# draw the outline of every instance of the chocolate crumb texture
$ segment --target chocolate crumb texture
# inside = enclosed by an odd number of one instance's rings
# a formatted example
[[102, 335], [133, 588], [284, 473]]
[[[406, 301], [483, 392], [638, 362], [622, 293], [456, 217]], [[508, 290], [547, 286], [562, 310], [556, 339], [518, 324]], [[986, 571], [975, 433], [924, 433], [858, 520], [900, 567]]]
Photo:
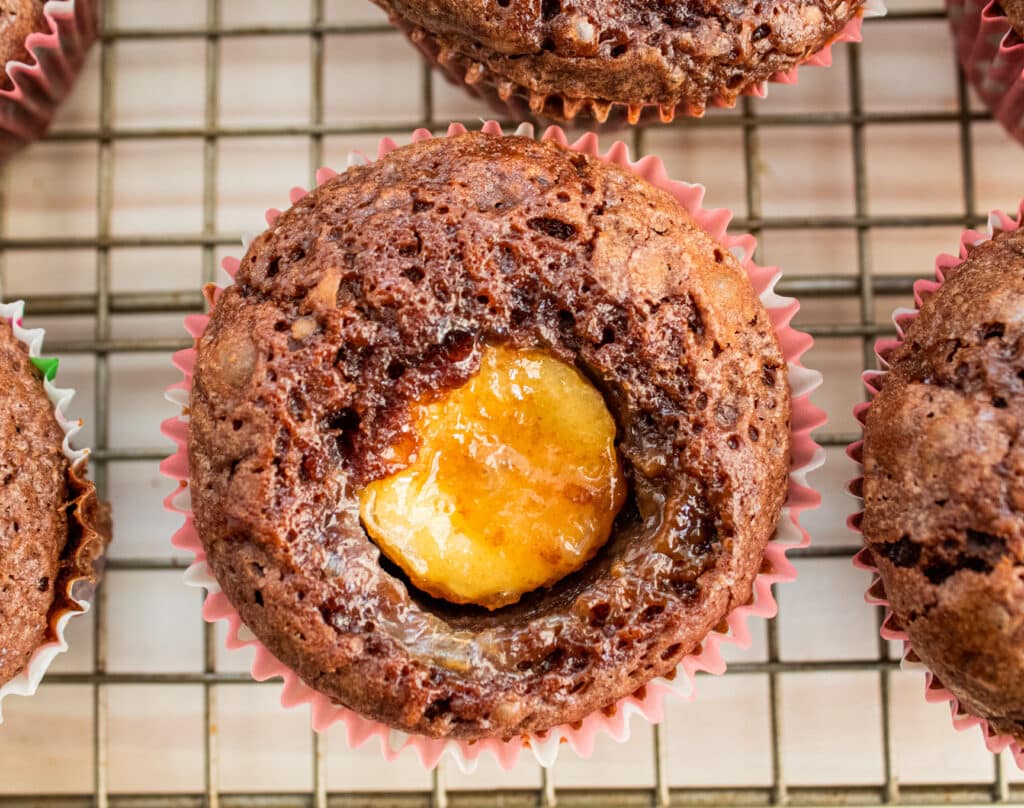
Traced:
[[85, 462], [72, 469], [61, 448], [65, 435], [56, 420], [53, 406], [44, 389], [41, 374], [29, 357], [27, 348], [14, 335], [9, 322], [0, 319], [0, 468], [0, 685], [20, 673], [37, 647], [56, 636], [55, 619], [62, 610], [78, 608], [71, 599], [72, 582], [95, 577], [95, 564], [110, 536], [109, 508], [98, 503], [93, 485], [84, 476]]
[[[335, 702], [406, 731], [451, 738], [513, 737], [580, 720], [672, 670], [737, 606], [747, 604], [788, 488], [790, 399], [786, 367], [772, 325], [738, 260], [702, 230], [671, 196], [625, 170], [550, 143], [477, 133], [416, 143], [332, 179], [302, 199], [250, 245], [233, 284], [220, 295], [200, 341], [190, 404], [189, 454], [194, 518], [212, 572], [247, 626], [279, 659]], [[383, 558], [358, 521], [359, 491], [400, 468], [393, 449], [406, 433], [410, 403], [465, 384], [477, 372], [485, 346], [544, 351], [576, 367], [600, 392], [616, 424], [616, 442], [629, 490], [607, 544], [582, 570], [495, 611], [437, 600], [421, 592]]]
[[524, 101], [534, 114], [557, 120], [569, 120], [581, 113], [603, 123], [614, 108], [622, 108], [628, 121], [636, 123], [644, 107], [657, 108], [663, 121], [677, 114], [701, 115], [709, 105], [734, 105], [739, 96], [781, 72], [788, 71], [831, 43], [862, 10], [861, 0], [683, 0], [668, 3], [655, 0], [401, 0], [374, 0], [429, 56], [470, 87], [480, 88], [506, 102]]
[[1024, 0], [1000, 0], [1000, 3], [1007, 15], [1011, 25], [1019, 37], [1024, 38]]
[[31, 58], [25, 44], [27, 37], [33, 33], [48, 30], [44, 12], [45, 0], [0, 0], [0, 72], [4, 89], [13, 86], [6, 72], [6, 64], [11, 61], [26, 62]]
[[900, 346], [889, 359], [891, 368], [869, 410], [865, 429], [863, 533], [879, 568], [888, 599], [898, 619], [908, 632], [915, 652], [968, 711], [987, 719], [995, 731], [1024, 741], [1024, 450], [1019, 440], [1024, 423], [1024, 231], [1004, 233], [973, 249], [965, 263], [949, 272], [938, 292], [926, 299]]

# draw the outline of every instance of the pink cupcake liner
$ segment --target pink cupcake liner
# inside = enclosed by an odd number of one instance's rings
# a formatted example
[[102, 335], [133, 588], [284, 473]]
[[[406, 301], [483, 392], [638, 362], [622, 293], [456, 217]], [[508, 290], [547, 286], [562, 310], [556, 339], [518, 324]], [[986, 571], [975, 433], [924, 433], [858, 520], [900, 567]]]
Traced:
[[[914, 651], [908, 634], [893, 611], [887, 598], [882, 580], [870, 550], [865, 545], [852, 560], [855, 567], [872, 573], [873, 580], [864, 598], [868, 604], [885, 606], [885, 615], [880, 631], [882, 639], [904, 642], [901, 666], [904, 670], [924, 671], [925, 677], [925, 698], [929, 703], [948, 702], [954, 727], [959, 731], [979, 726], [989, 752], [998, 753], [1009, 747], [1017, 765], [1024, 771], [1024, 747], [1010, 736], [995, 733], [985, 719], [969, 714], [960, 704], [958, 700], [922, 662]], [[1024, 199], [1018, 207], [1016, 219], [1000, 211], [990, 212], [986, 233], [968, 230], [961, 234], [959, 254], [955, 256], [943, 254], [936, 259], [935, 280], [921, 279], [914, 283], [914, 308], [899, 308], [892, 314], [898, 337], [877, 340], [875, 347], [881, 370], [864, 372], [862, 377], [870, 400], [856, 406], [853, 412], [863, 428], [873, 399], [880, 389], [889, 366], [888, 359], [901, 344], [908, 328], [918, 315], [923, 301], [941, 288], [948, 272], [964, 262], [972, 248], [991, 239], [995, 231], [1014, 231], [1024, 225]], [[847, 455], [862, 469], [864, 440], [860, 439], [847, 448]], [[848, 490], [860, 500], [863, 489], [863, 476], [858, 476], [848, 484]], [[848, 528], [860, 534], [864, 511], [859, 511], [848, 519]]]
[[1016, 34], [997, 0], [947, 0], [947, 7], [959, 59], [967, 78], [997, 119], [1014, 138], [1024, 143], [1024, 40]]
[[[468, 59], [442, 46], [427, 32], [401, 19], [392, 19], [434, 67], [440, 69], [451, 84], [464, 87], [471, 95], [484, 99], [497, 113], [508, 112], [521, 117], [546, 117], [545, 110], [553, 102], [561, 105], [564, 118], [572, 122], [580, 112], [587, 112], [590, 119], [597, 124], [614, 123], [627, 123], [631, 125], [654, 122], [670, 123], [677, 115], [703, 115], [703, 111], [695, 112], [686, 105], [630, 104], [593, 99], [577, 100], [554, 94], [531, 92], [508, 81], [495, 82], [482, 64]], [[888, 12], [882, 0], [866, 0], [861, 10], [827, 45], [787, 71], [780, 71], [770, 78], [770, 82], [789, 85], [798, 83], [799, 67], [830, 67], [832, 63], [832, 47], [837, 44], [862, 41], [863, 19], [883, 16]], [[764, 98], [767, 94], [767, 81], [747, 88], [742, 95]], [[720, 98], [712, 98], [708, 106], [727, 107], [735, 106]]]
[[[413, 749], [423, 766], [432, 769], [447, 752], [463, 770], [472, 770], [481, 754], [491, 754], [505, 770], [513, 767], [526, 747], [544, 767], [552, 765], [563, 742], [584, 758], [591, 755], [598, 737], [604, 733], [622, 742], [629, 737], [631, 717], [640, 715], [653, 724], [663, 720], [665, 695], [672, 692], [686, 700], [694, 699], [694, 678], [699, 671], [721, 675], [727, 667], [718, 649], [725, 643], [746, 647], [751, 642], [747, 622], [750, 617], [773, 618], [777, 610], [771, 584], [794, 581], [797, 573], [786, 556], [788, 550], [809, 544], [809, 536], [799, 523], [800, 512], [820, 505], [820, 496], [807, 484], [806, 475], [824, 463], [824, 452], [813, 440], [810, 433], [825, 422], [824, 413], [810, 402], [810, 393], [821, 384], [821, 374], [803, 367], [800, 358], [812, 346], [812, 338], [789, 325], [800, 306], [796, 300], [777, 296], [773, 289], [780, 275], [777, 269], [759, 266], [751, 260], [757, 243], [751, 235], [728, 235], [725, 230], [733, 214], [725, 209], [703, 209], [704, 187], [670, 180], [660, 159], [652, 156], [631, 162], [626, 144], [617, 141], [606, 154], [599, 154], [596, 134], [587, 134], [571, 145], [560, 127], [550, 127], [541, 138], [626, 168], [673, 195], [710, 235], [737, 255], [768, 311], [789, 367], [792, 396], [792, 454], [787, 501], [775, 536], [767, 547], [765, 571], [756, 578], [751, 604], [734, 609], [727, 617], [727, 631], [709, 633], [699, 652], [684, 658], [673, 676], [654, 680], [631, 696], [573, 726], [565, 725], [517, 740], [450, 741], [407, 735], [335, 704], [303, 682], [254, 638], [206, 568], [204, 551], [194, 525], [190, 504], [187, 444], [187, 410], [196, 354], [194, 347], [176, 353], [172, 360], [185, 378], [168, 389], [168, 399], [181, 408], [181, 414], [164, 421], [161, 432], [177, 445], [175, 453], [161, 464], [161, 471], [177, 483], [177, 489], [165, 499], [165, 507], [184, 516], [184, 525], [171, 540], [176, 547], [192, 552], [196, 560], [186, 574], [186, 583], [208, 590], [202, 614], [207, 621], [224, 621], [228, 627], [227, 648], [250, 647], [256, 651], [251, 676], [260, 681], [276, 677], [283, 679], [281, 702], [286, 707], [310, 705], [314, 730], [322, 731], [339, 722], [346, 727], [348, 742], [353, 749], [375, 738], [387, 760], [395, 758], [403, 749]], [[186, 331], [198, 341], [210, 318], [206, 315], [193, 315], [185, 318]], [[386, 137], [378, 143], [378, 158], [397, 148], [395, 142]], [[227, 258], [222, 266], [232, 278], [241, 264], [237, 258]], [[481, 130], [495, 136], [504, 135], [499, 125], [491, 120]], [[317, 172], [318, 186], [337, 175], [328, 168]], [[432, 138], [431, 132], [421, 128], [412, 134], [413, 143]], [[460, 124], [449, 126], [448, 138], [468, 131]], [[308, 193], [297, 187], [289, 195], [293, 204]], [[281, 212], [270, 209], [265, 218], [271, 225]], [[528, 123], [517, 130], [517, 134], [534, 135]], [[211, 304], [221, 290], [210, 288]], [[350, 164], [366, 160], [351, 154]]]
[[[90, 606], [91, 588], [84, 579], [71, 579], [64, 593], [57, 593], [65, 605], [50, 612], [49, 620], [52, 637], [37, 648], [22, 671], [12, 679], [0, 685], [0, 709], [5, 698], [12, 695], [30, 696], [35, 693], [53, 660], [68, 649], [65, 633], [69, 620], [77, 615], [88, 613]], [[81, 469], [89, 456], [89, 449], [73, 449], [72, 442], [83, 426], [81, 420], [67, 418], [66, 410], [75, 394], [74, 390], [57, 387], [47, 373], [43, 380], [45, 391], [54, 408], [55, 419], [64, 433], [62, 450], [71, 467]], [[24, 344], [33, 360], [43, 359], [44, 329], [25, 329], [23, 322], [24, 303], [20, 301], [6, 304], [0, 301], [0, 318], [11, 324], [15, 338]], [[0, 724], [4, 723], [1, 709], [0, 711]]]
[[59, 105], [70, 91], [90, 47], [97, 35], [97, 6], [94, 0], [48, 0], [43, 9], [48, 30], [30, 34], [24, 42], [30, 58], [25, 62], [11, 61], [5, 66], [12, 86], [0, 90], [0, 160], [5, 159], [18, 149], [44, 135]]

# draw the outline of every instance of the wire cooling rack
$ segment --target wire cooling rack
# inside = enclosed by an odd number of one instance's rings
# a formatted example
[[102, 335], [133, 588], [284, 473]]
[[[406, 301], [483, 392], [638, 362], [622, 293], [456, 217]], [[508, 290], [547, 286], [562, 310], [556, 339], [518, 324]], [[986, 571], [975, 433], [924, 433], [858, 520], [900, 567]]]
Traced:
[[[30, 320], [49, 327], [48, 352], [66, 357], [61, 374], [80, 389], [78, 407], [90, 426], [95, 480], [116, 508], [118, 535], [95, 607], [35, 698], [8, 703], [0, 741], [0, 801], [14, 805], [295, 806], [551, 806], [1024, 803], [1024, 780], [975, 737], [955, 734], [942, 707], [924, 705], [920, 675], [898, 672], [898, 649], [877, 639], [878, 614], [860, 601], [866, 581], [847, 563], [857, 544], [841, 525], [853, 502], [842, 497], [843, 447], [857, 436], [849, 410], [860, 395], [858, 373], [873, 364], [872, 341], [891, 330], [887, 313], [910, 300], [913, 279], [929, 273], [935, 252], [956, 247], [958, 229], [983, 223], [988, 204], [1011, 208], [1024, 190], [1019, 151], [974, 103], [955, 68], [938, 0], [898, 1], [887, 19], [866, 23], [866, 44], [840, 47], [832, 70], [804, 70], [799, 89], [771, 88], [769, 98], [666, 127], [619, 132], [636, 155], [656, 151], [676, 177], [707, 182], [709, 203], [734, 207], [734, 227], [762, 238], [760, 259], [789, 270], [778, 289], [804, 301], [800, 325], [818, 340], [807, 362], [827, 372], [820, 400], [832, 418], [817, 439], [830, 450], [831, 469], [814, 480], [825, 492], [825, 507], [808, 519], [816, 544], [795, 554], [802, 581], [780, 593], [781, 618], [765, 625], [750, 651], [732, 653], [726, 678], [700, 680], [695, 704], [674, 706], [661, 728], [635, 724], [630, 743], [600, 745], [594, 762], [562, 759], [550, 772], [526, 762], [517, 772], [464, 775], [447, 766], [427, 775], [409, 757], [388, 765], [372, 750], [348, 751], [336, 736], [311, 734], [307, 717], [276, 708], [277, 685], [254, 684], [243, 661], [226, 656], [217, 630], [199, 621], [197, 596], [179, 585], [184, 558], [171, 554], [158, 503], [168, 488], [155, 469], [170, 448], [159, 440], [160, 392], [173, 379], [168, 354], [186, 345], [179, 317], [201, 309], [200, 282], [217, 279], [219, 258], [239, 244], [241, 210], [255, 229], [262, 208], [283, 203], [284, 175], [298, 185], [323, 164], [343, 165], [345, 149], [425, 127], [440, 133], [454, 117], [469, 122], [491, 114], [434, 76], [363, 0], [311, 0], [284, 3], [226, 0], [108, 0], [98, 51], [50, 139], [6, 167], [0, 273], [8, 297], [25, 296]], [[250, 178], [268, 172], [270, 190]]]

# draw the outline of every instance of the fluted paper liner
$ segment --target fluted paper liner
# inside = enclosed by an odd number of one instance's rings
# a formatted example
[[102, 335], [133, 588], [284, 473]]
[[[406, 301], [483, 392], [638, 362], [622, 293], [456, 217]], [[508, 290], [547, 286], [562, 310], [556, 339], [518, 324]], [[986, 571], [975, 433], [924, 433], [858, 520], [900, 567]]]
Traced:
[[[463, 86], [473, 95], [482, 98], [498, 111], [507, 110], [516, 115], [547, 117], [545, 110], [553, 106], [561, 109], [561, 117], [571, 122], [583, 111], [597, 124], [623, 121], [632, 125], [659, 119], [664, 123], [671, 122], [677, 115], [702, 116], [705, 108], [694, 108], [686, 102], [677, 104], [631, 103], [592, 98], [577, 99], [554, 93], [533, 92], [510, 81], [496, 78], [483, 64], [441, 46], [429, 32], [398, 17], [392, 17], [392, 22], [398, 26], [431, 64], [443, 71], [443, 75], [453, 84]], [[780, 84], [797, 84], [799, 67], [829, 67], [832, 63], [832, 47], [836, 44], [862, 41], [862, 19], [883, 16], [888, 12], [882, 0], [866, 0], [859, 13], [821, 49], [811, 54], [789, 70], [776, 73], [768, 81]], [[761, 82], [748, 88], [741, 94], [764, 98], [767, 93], [767, 82]], [[720, 97], [708, 99], [708, 106], [733, 106]]]
[[44, 135], [59, 105], [68, 94], [91, 46], [97, 35], [97, 0], [47, 0], [43, 10], [47, 30], [31, 33], [24, 41], [29, 57], [25, 62], [11, 61], [5, 66], [10, 86], [0, 90], [0, 160], [4, 160], [21, 147]]
[[[996, 754], [1010, 747], [1017, 766], [1024, 771], [1024, 748], [1010, 736], [995, 734], [985, 719], [968, 713], [961, 706], [958, 700], [922, 662], [915, 654], [908, 634], [893, 611], [887, 598], [882, 580], [869, 548], [865, 545], [852, 560], [856, 567], [872, 573], [872, 582], [865, 596], [866, 603], [885, 607], [885, 616], [879, 633], [883, 639], [903, 642], [901, 666], [905, 670], [923, 671], [925, 675], [925, 697], [928, 702], [948, 702], [954, 727], [960, 731], [974, 727], [980, 728], [988, 749]], [[908, 328], [918, 315], [923, 301], [941, 287], [948, 272], [963, 263], [972, 248], [991, 239], [995, 231], [1014, 231], [1024, 224], [1024, 200], [1021, 201], [1016, 219], [1000, 211], [990, 212], [986, 233], [970, 230], [962, 232], [958, 256], [942, 254], [935, 261], [935, 280], [921, 279], [914, 283], [914, 308], [899, 308], [892, 314], [898, 337], [878, 340], [874, 347], [882, 371], [864, 371], [863, 378], [869, 400], [856, 406], [853, 412], [863, 428], [873, 399], [882, 387], [881, 382], [888, 370], [888, 358], [901, 344]], [[862, 469], [864, 440], [860, 439], [847, 448], [847, 454]], [[860, 534], [864, 511], [858, 511], [847, 520], [850, 529]], [[858, 476], [848, 484], [849, 491], [860, 500], [864, 477]]]
[[[90, 450], [73, 448], [72, 442], [82, 428], [82, 421], [67, 418], [66, 410], [75, 394], [73, 390], [59, 387], [44, 373], [43, 382], [45, 391], [54, 408], [56, 421], [64, 433], [62, 450], [70, 465], [68, 476], [68, 517], [70, 553], [62, 554], [61, 568], [55, 586], [55, 602], [50, 612], [47, 636], [18, 675], [0, 687], [0, 707], [8, 695], [30, 696], [35, 693], [45, 673], [54, 659], [69, 648], [64, 635], [70, 618], [88, 612], [95, 566], [109, 537], [109, 510], [97, 502], [95, 488], [84, 476]], [[44, 329], [25, 329], [22, 320], [24, 305], [21, 301], [8, 304], [0, 303], [0, 319], [10, 322], [15, 337], [25, 345], [32, 359], [42, 359]], [[0, 709], [0, 723], [4, 718]]]
[[1014, 138], [1024, 143], [1024, 40], [1012, 28], [1008, 18], [997, 0], [946, 0], [957, 52], [966, 77], [999, 121]]
[[[788, 364], [792, 398], [792, 453], [788, 496], [775, 537], [767, 546], [765, 571], [756, 577], [751, 604], [735, 608], [727, 617], [727, 631], [708, 634], [699, 651], [684, 658], [672, 678], [658, 678], [608, 709], [592, 714], [574, 726], [565, 725], [510, 741], [492, 739], [470, 742], [407, 735], [335, 704], [302, 682], [294, 672], [282, 664], [248, 631], [206, 567], [203, 548], [195, 528], [190, 505], [187, 441], [188, 430], [187, 409], [196, 353], [195, 347], [176, 353], [173, 361], [185, 378], [168, 390], [168, 399], [181, 408], [182, 414], [164, 421], [162, 432], [176, 444], [176, 452], [162, 464], [163, 473], [176, 481], [178, 488], [165, 501], [166, 508], [184, 515], [184, 525], [173, 537], [174, 546], [192, 552], [196, 559], [186, 574], [187, 583], [208, 590], [203, 612], [206, 621], [222, 620], [228, 624], [227, 646], [231, 649], [247, 646], [256, 649], [251, 675], [258, 681], [280, 676], [284, 681], [281, 701], [284, 706], [310, 705], [314, 730], [323, 731], [339, 721], [345, 725], [349, 744], [355, 748], [375, 738], [389, 760], [407, 748], [414, 749], [424, 767], [434, 768], [444, 753], [450, 754], [464, 771], [472, 768], [481, 754], [492, 754], [503, 768], [513, 768], [522, 750], [529, 749], [542, 766], [552, 765], [563, 742], [583, 757], [590, 756], [600, 733], [624, 742], [629, 737], [631, 717], [641, 715], [653, 724], [662, 721], [664, 697], [671, 692], [687, 700], [694, 698], [694, 677], [699, 670], [721, 675], [727, 666], [718, 650], [723, 642], [748, 647], [751, 638], [746, 624], [749, 616], [772, 618], [778, 609], [770, 588], [775, 583], [794, 581], [797, 573], [785, 555], [789, 549], [806, 546], [810, 538], [797, 521], [802, 510], [819, 506], [821, 497], [807, 485], [806, 474], [824, 463], [824, 451], [812, 440], [810, 432], [825, 422], [824, 413], [808, 401], [811, 392], [821, 384], [821, 375], [800, 365], [800, 358], [810, 347], [813, 339], [788, 325], [800, 306], [796, 300], [777, 296], [773, 290], [780, 273], [774, 268], [760, 267], [751, 260], [757, 243], [751, 235], [729, 236], [725, 230], [733, 214], [725, 209], [703, 209], [704, 187], [669, 180], [661, 159], [651, 156], [632, 162], [625, 144], [617, 141], [605, 155], [598, 154], [598, 137], [589, 133], [570, 145], [560, 127], [550, 127], [542, 138], [623, 167], [672, 194], [705, 230], [738, 257], [770, 315]], [[198, 341], [210, 317], [195, 314], [184, 321], [189, 334]], [[379, 142], [376, 156], [381, 157], [398, 147], [386, 137]], [[483, 125], [483, 132], [500, 137], [504, 132], [493, 120]], [[229, 257], [222, 266], [233, 278], [241, 262]], [[413, 143], [433, 137], [422, 128], [411, 135]], [[337, 173], [323, 168], [316, 176], [320, 185]], [[450, 125], [448, 138], [467, 132], [461, 124]], [[293, 204], [308, 193], [298, 187], [289, 194]], [[268, 210], [267, 223], [274, 223], [280, 211]], [[533, 135], [532, 126], [523, 125], [516, 134]]]

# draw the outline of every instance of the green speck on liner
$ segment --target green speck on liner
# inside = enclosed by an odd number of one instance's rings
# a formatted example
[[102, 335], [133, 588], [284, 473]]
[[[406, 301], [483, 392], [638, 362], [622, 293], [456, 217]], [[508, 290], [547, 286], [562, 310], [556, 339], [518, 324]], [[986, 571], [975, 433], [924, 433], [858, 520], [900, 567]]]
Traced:
[[44, 375], [45, 379], [52, 382], [55, 378], [58, 370], [59, 363], [59, 359], [55, 358], [32, 358], [31, 361], [40, 371]]

